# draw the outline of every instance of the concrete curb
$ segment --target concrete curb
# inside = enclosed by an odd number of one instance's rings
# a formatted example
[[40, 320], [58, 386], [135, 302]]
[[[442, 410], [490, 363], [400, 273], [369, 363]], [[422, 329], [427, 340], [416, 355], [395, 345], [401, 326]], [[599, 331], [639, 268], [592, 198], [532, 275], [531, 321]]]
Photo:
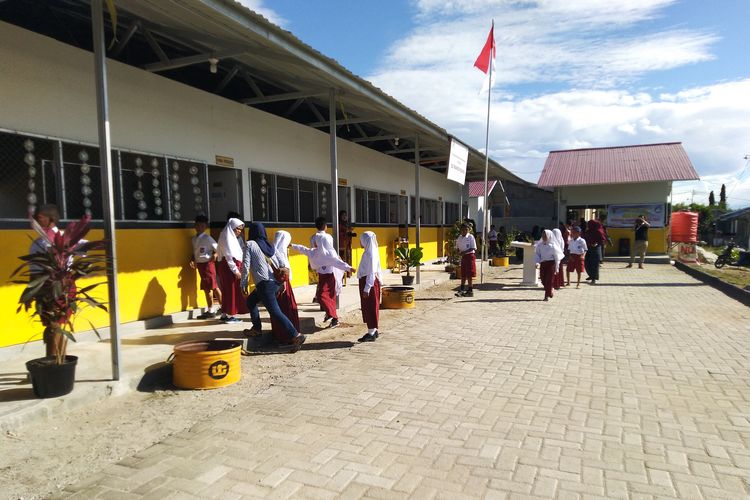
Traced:
[[699, 270], [678, 261], [675, 261], [675, 267], [695, 278], [715, 288], [730, 297], [742, 303], [747, 306], [750, 306], [750, 292], [731, 284], [727, 283], [716, 277], [706, 274]]

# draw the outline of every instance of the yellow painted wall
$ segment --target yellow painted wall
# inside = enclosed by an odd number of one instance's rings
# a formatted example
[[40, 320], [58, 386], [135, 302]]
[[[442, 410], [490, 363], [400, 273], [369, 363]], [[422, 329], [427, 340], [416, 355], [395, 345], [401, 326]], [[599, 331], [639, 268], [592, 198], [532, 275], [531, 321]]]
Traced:
[[[191, 253], [191, 236], [195, 233], [191, 228], [177, 229], [118, 229], [116, 233], [118, 262], [118, 283], [121, 322], [127, 322], [155, 317], [179, 311], [205, 306], [205, 297], [199, 287], [199, 276], [188, 265]], [[10, 275], [22, 262], [17, 257], [28, 253], [33, 232], [29, 230], [4, 230], [0, 232], [4, 245], [4, 251], [0, 256], [0, 316], [5, 320], [0, 339], [0, 347], [20, 344], [41, 338], [42, 325], [22, 311], [16, 314], [17, 302], [25, 286], [9, 283]], [[358, 227], [354, 230], [359, 234], [367, 229], [376, 233], [384, 269], [393, 266], [393, 241], [399, 237], [398, 227]], [[438, 252], [440, 228], [426, 226], [422, 231], [421, 243], [425, 251], [425, 262], [443, 256]], [[107, 326], [109, 316], [103, 311], [88, 308], [78, 315], [75, 324], [76, 331], [90, 330], [89, 320], [97, 327]], [[307, 257], [290, 250], [290, 262], [292, 269], [294, 286], [308, 285]], [[312, 228], [283, 228], [291, 234], [293, 242], [308, 245], [310, 237], [316, 231]], [[353, 240], [353, 265], [357, 268], [363, 252], [358, 237]], [[107, 286], [103, 285], [94, 290], [94, 296], [107, 302]], [[104, 276], [79, 281], [81, 287], [93, 283], [106, 281]], [[89, 240], [101, 239], [102, 230], [94, 230], [88, 235]], [[410, 244], [414, 247], [415, 237], [414, 228], [409, 229]], [[267, 230], [271, 241], [277, 229], [270, 225]]]
[[[649, 237], [648, 254], [663, 254], [667, 253], [667, 237], [669, 233], [669, 227], [664, 228], [649, 228]], [[607, 233], [613, 241], [613, 247], [607, 249], [609, 254], [615, 254], [619, 247], [619, 240], [622, 238], [629, 238], [631, 251], [634, 243], [634, 233], [632, 229], [626, 228], [607, 228]]]

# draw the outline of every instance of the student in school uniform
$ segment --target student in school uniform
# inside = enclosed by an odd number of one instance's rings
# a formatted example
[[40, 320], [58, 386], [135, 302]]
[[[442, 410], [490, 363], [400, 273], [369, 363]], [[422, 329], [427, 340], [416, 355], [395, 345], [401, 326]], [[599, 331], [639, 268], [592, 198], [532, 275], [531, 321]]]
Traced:
[[[460, 234], [456, 241], [456, 248], [461, 254], [461, 283], [460, 288], [456, 295], [457, 296], [473, 297], [473, 279], [476, 275], [476, 254], [477, 246], [475, 238], [469, 231], [470, 227], [465, 223], [461, 225]], [[468, 289], [463, 285], [468, 281]]]
[[554, 278], [559, 269], [559, 264], [563, 257], [563, 253], [556, 242], [552, 231], [548, 230], [544, 230], [540, 239], [535, 246], [535, 258], [540, 270], [540, 278], [544, 288], [545, 293], [543, 301], [547, 301], [553, 297], [553, 292]]
[[312, 268], [318, 273], [319, 279], [316, 295], [317, 302], [325, 313], [324, 323], [330, 321], [328, 328], [336, 328], [339, 324], [336, 306], [336, 298], [339, 294], [342, 287], [342, 280], [345, 272], [352, 272], [356, 270], [341, 259], [333, 246], [333, 237], [326, 232], [327, 224], [325, 217], [318, 217], [315, 221], [317, 231], [311, 241], [311, 248], [296, 244], [291, 245], [294, 250], [308, 256]]
[[242, 262], [244, 249], [240, 239], [244, 230], [244, 223], [236, 218], [230, 218], [220, 234], [218, 244], [218, 264], [217, 268], [222, 299], [222, 311], [221, 322], [230, 323], [242, 321], [234, 316], [238, 314], [246, 314], [248, 310], [240, 286], [240, 280], [242, 276]]
[[[277, 301], [282, 312], [291, 322], [297, 331], [300, 331], [300, 323], [297, 304], [291, 284], [292, 274], [291, 268], [288, 257], [288, 248], [291, 242], [291, 234], [286, 231], [280, 230], [276, 232], [273, 245], [275, 251], [274, 258], [281, 268], [289, 269], [288, 273], [282, 273], [281, 289], [277, 296]], [[272, 333], [275, 339], [281, 344], [288, 343], [288, 333], [282, 323], [275, 318], [271, 316]]]
[[552, 230], [555, 243], [563, 252], [563, 258], [560, 260], [558, 269], [555, 275], [553, 283], [553, 289], [558, 290], [565, 286], [565, 280], [563, 270], [565, 258], [565, 249], [567, 248], [567, 244], [563, 237], [561, 230], [558, 227]]
[[498, 234], [495, 228], [495, 225], [491, 225], [490, 230], [488, 233], [489, 251], [489, 257], [492, 257], [498, 254]]
[[201, 279], [199, 288], [205, 292], [207, 307], [206, 311], [197, 317], [197, 319], [210, 319], [215, 317], [217, 305], [214, 302], [214, 294], [221, 304], [221, 292], [219, 288], [214, 260], [215, 261], [218, 244], [206, 231], [208, 227], [208, 218], [203, 215], [198, 215], [195, 219], [194, 229], [196, 234], [191, 239], [193, 251], [190, 261], [190, 268], [197, 269]]
[[581, 230], [578, 226], [571, 228], [571, 239], [568, 245], [569, 253], [567, 267], [567, 285], [570, 286], [570, 275], [571, 271], [575, 271], [577, 274], [577, 283], [576, 288], [580, 288], [581, 275], [584, 269], [584, 261], [587, 250], [588, 250], [586, 242], [581, 236]]
[[364, 250], [363, 254], [358, 267], [357, 275], [359, 284], [362, 318], [367, 325], [368, 330], [366, 334], [357, 340], [360, 342], [368, 342], [375, 341], [379, 336], [378, 328], [380, 296], [382, 281], [382, 274], [379, 250], [376, 235], [370, 231], [365, 231], [360, 237], [360, 242]]

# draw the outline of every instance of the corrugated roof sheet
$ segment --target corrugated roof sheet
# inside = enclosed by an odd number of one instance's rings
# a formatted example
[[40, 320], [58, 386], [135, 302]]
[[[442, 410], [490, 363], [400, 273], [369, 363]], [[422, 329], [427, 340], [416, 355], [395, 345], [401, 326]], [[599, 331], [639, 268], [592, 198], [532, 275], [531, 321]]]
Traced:
[[680, 142], [668, 143], [555, 151], [550, 152], [538, 182], [539, 187], [633, 183], [685, 180], [697, 180], [699, 177]]
[[[473, 181], [469, 183], [468, 192], [469, 190], [469, 197], [477, 197], [484, 196], [484, 181]], [[488, 180], [487, 189], [488, 196], [491, 194], [497, 183], [497, 180]]]

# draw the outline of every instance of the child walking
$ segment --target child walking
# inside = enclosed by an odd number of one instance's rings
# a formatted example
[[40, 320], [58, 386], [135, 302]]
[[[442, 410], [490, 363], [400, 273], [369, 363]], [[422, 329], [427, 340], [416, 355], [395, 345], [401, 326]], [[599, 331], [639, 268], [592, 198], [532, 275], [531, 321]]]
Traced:
[[545, 229], [535, 247], [535, 258], [540, 270], [540, 278], [544, 288], [545, 293], [543, 301], [547, 301], [553, 297], [553, 288], [555, 276], [559, 270], [559, 264], [564, 254], [556, 242], [552, 231]]
[[311, 267], [318, 273], [319, 279], [315, 297], [321, 308], [326, 314], [323, 322], [330, 321], [329, 328], [336, 328], [339, 324], [336, 306], [336, 298], [339, 294], [342, 287], [342, 280], [345, 272], [352, 272], [356, 270], [342, 260], [334, 249], [332, 236], [326, 233], [327, 223], [325, 217], [319, 217], [314, 221], [318, 230], [311, 240], [312, 248], [292, 243], [292, 248], [303, 254], [308, 256]]
[[570, 286], [570, 275], [571, 271], [575, 271], [577, 274], [577, 284], [576, 288], [580, 288], [581, 275], [584, 269], [584, 260], [587, 250], [588, 250], [586, 242], [581, 236], [581, 229], [576, 226], [571, 229], [571, 239], [568, 244], [569, 256], [567, 267], [567, 285]]
[[[291, 242], [291, 234], [286, 231], [280, 230], [276, 232], [273, 245], [275, 250], [274, 258], [278, 263], [281, 268], [289, 269], [288, 273], [283, 273], [281, 285], [281, 291], [277, 293], [277, 302], [282, 312], [289, 320], [298, 332], [300, 331], [300, 323], [297, 304], [291, 284], [292, 274], [291, 268], [288, 257], [288, 248]], [[287, 337], [288, 333], [283, 323], [271, 316], [272, 333], [275, 339], [280, 343], [288, 343]]]
[[[457, 296], [473, 297], [473, 279], [476, 275], [476, 253], [477, 247], [475, 238], [469, 231], [469, 224], [461, 224], [460, 233], [456, 241], [456, 247], [462, 256], [461, 261], [461, 283], [460, 288], [456, 295]], [[464, 285], [468, 280], [468, 289], [465, 289]]]
[[370, 231], [365, 231], [360, 238], [360, 242], [364, 250], [357, 272], [359, 284], [362, 317], [367, 326], [368, 330], [366, 334], [357, 340], [360, 342], [369, 342], [374, 341], [379, 337], [378, 329], [380, 294], [382, 282], [382, 274], [379, 250], [376, 235]]
[[210, 319], [215, 317], [216, 313], [216, 305], [214, 301], [214, 295], [221, 304], [222, 296], [218, 283], [214, 260], [215, 262], [218, 246], [217, 242], [206, 232], [208, 226], [208, 218], [202, 214], [195, 217], [195, 234], [192, 238], [193, 255], [191, 256], [190, 267], [198, 270], [201, 280], [199, 288], [205, 292], [207, 307], [206, 311], [197, 317], [197, 319]]
[[240, 280], [242, 276], [242, 262], [244, 250], [244, 239], [240, 240], [244, 230], [244, 223], [236, 218], [230, 218], [220, 235], [218, 245], [218, 270], [222, 299], [222, 312], [221, 321], [231, 323], [242, 321], [234, 316], [238, 314], [246, 314], [248, 309], [240, 287]]

